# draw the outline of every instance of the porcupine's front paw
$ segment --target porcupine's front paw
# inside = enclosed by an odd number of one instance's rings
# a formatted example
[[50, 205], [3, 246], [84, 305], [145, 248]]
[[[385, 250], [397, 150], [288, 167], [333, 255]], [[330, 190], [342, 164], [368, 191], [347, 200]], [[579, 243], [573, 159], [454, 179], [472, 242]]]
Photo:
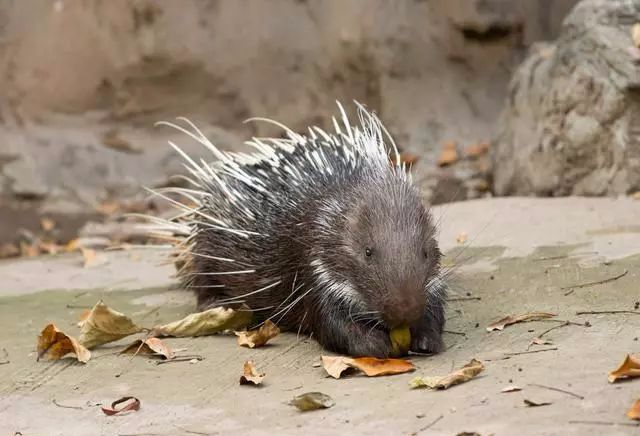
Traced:
[[359, 334], [354, 335], [349, 338], [348, 347], [349, 347], [348, 354], [352, 356], [357, 356], [385, 358], [392, 356], [393, 348], [391, 340], [387, 331], [380, 329], [363, 329], [364, 331]]
[[444, 347], [442, 336], [444, 325], [444, 307], [438, 306], [436, 311], [431, 311], [423, 316], [419, 323], [411, 328], [411, 343], [410, 350], [414, 352], [425, 353], [437, 353], [443, 351]]

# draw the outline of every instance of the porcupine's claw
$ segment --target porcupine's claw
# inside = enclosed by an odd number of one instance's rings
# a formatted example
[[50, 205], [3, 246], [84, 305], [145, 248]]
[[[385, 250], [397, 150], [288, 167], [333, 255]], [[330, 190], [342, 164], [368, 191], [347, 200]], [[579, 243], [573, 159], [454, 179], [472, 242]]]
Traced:
[[411, 345], [410, 350], [415, 352], [424, 353], [438, 353], [444, 349], [444, 344], [442, 340], [442, 335], [445, 322], [444, 306], [441, 302], [434, 301], [429, 304], [425, 314], [417, 325], [411, 327]]

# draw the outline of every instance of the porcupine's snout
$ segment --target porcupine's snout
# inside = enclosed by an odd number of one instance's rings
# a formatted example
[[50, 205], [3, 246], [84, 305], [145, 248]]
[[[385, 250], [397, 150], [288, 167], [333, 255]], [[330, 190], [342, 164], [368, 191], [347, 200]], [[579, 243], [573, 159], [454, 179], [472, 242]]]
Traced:
[[424, 293], [420, 284], [409, 280], [405, 280], [389, 291], [389, 293], [383, 304], [382, 311], [382, 317], [389, 328], [413, 325], [419, 321], [424, 314], [425, 306], [425, 300]]

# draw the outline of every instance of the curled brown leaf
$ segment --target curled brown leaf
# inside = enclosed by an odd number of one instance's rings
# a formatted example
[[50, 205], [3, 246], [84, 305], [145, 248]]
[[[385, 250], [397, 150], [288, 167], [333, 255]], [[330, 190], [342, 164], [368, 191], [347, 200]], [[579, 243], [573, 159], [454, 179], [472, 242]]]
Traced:
[[171, 348], [162, 341], [160, 339], [151, 337], [143, 340], [139, 339], [127, 346], [120, 354], [130, 354], [152, 356], [158, 356], [167, 359], [174, 359], [175, 354]]
[[640, 398], [633, 403], [633, 404], [630, 409], [627, 413], [627, 417], [634, 420], [640, 420]]
[[53, 360], [58, 360], [69, 353], [73, 353], [80, 362], [85, 363], [90, 359], [91, 355], [90, 351], [79, 343], [75, 338], [69, 336], [58, 330], [54, 324], [48, 324], [42, 331], [38, 337], [37, 348], [38, 359]]
[[620, 379], [636, 377], [640, 377], [640, 358], [632, 355], [627, 355], [624, 360], [618, 368], [610, 372], [608, 378], [608, 380], [611, 384]]
[[[137, 398], [131, 396], [127, 396], [119, 399], [111, 403], [111, 408], [103, 407], [101, 409], [105, 415], [110, 416], [121, 414], [131, 411], [139, 411], [141, 403]], [[126, 403], [123, 407], [119, 408], [115, 408], [119, 405], [125, 403]]]
[[496, 330], [503, 330], [507, 326], [518, 323], [528, 321], [551, 318], [557, 316], [554, 314], [543, 312], [533, 312], [514, 316], [510, 315], [492, 323], [488, 326], [487, 326], [486, 330], [490, 332]]
[[280, 333], [280, 329], [270, 320], [266, 320], [260, 328], [256, 330], [244, 331], [235, 331], [239, 346], [246, 346], [250, 348], [259, 347], [263, 346], [271, 339], [275, 337]]
[[243, 375], [241, 376], [239, 381], [240, 385], [254, 385], [256, 386], [261, 384], [266, 374], [258, 371], [253, 361], [245, 361], [243, 368]]
[[471, 361], [458, 370], [455, 371], [444, 377], [416, 377], [409, 382], [410, 386], [414, 389], [419, 388], [446, 389], [451, 386], [469, 381], [484, 370], [484, 365], [479, 361], [473, 358]]

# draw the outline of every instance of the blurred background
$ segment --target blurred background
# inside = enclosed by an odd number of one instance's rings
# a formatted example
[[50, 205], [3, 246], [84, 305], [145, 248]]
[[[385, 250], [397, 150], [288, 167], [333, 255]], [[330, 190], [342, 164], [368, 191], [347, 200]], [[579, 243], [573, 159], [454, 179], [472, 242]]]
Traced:
[[632, 195], [640, 188], [639, 101], [640, 2], [636, 0], [283, 0], [261, 1], [223, 0], [0, 0], [0, 257], [56, 252], [78, 246], [134, 242], [140, 238], [120, 217], [125, 212], [163, 213], [163, 206], [148, 199], [141, 186], [156, 187], [174, 184], [183, 167], [166, 142], [172, 139], [192, 155], [206, 155], [202, 147], [170, 128], [153, 126], [156, 121], [188, 116], [221, 148], [239, 150], [252, 135], [280, 135], [273, 125], [243, 122], [250, 117], [270, 117], [302, 132], [310, 123], [326, 127], [337, 110], [336, 99], [348, 105], [355, 99], [378, 113], [413, 166], [416, 180], [430, 204], [499, 195]]

